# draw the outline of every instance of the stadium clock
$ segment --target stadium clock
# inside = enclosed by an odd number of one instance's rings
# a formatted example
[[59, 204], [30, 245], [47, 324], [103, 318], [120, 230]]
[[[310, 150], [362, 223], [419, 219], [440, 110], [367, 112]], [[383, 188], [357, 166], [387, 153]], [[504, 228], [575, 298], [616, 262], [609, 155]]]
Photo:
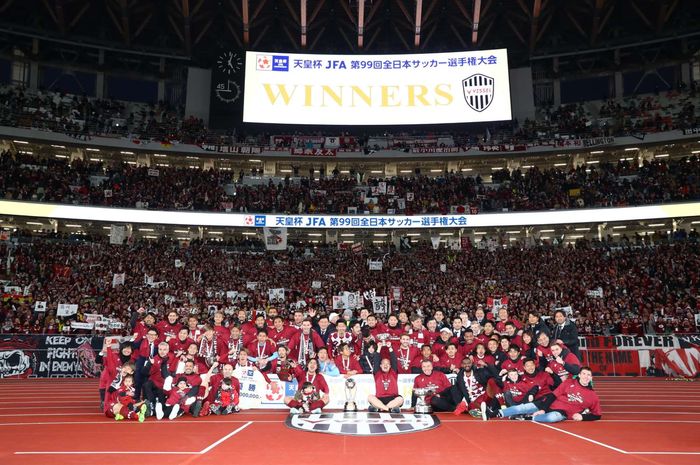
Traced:
[[237, 54], [231, 51], [227, 51], [222, 53], [217, 60], [217, 64], [220, 71], [228, 74], [229, 75], [235, 73], [241, 69], [243, 63], [241, 57]]

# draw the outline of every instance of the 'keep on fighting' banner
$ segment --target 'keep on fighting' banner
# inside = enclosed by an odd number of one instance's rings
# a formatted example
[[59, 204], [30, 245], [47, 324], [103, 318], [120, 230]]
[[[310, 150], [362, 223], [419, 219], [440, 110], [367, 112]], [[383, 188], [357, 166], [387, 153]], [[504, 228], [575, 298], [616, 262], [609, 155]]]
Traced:
[[93, 336], [35, 335], [0, 336], [0, 378], [16, 377], [25, 378], [84, 377], [92, 378], [99, 376], [100, 368], [96, 362], [96, 358], [103, 345], [103, 337]]
[[346, 125], [426, 124], [479, 122], [511, 120], [511, 108], [507, 49], [489, 50], [426, 54], [384, 55], [333, 55], [299, 54], [251, 51], [246, 54], [245, 84], [243, 122], [259, 123]]

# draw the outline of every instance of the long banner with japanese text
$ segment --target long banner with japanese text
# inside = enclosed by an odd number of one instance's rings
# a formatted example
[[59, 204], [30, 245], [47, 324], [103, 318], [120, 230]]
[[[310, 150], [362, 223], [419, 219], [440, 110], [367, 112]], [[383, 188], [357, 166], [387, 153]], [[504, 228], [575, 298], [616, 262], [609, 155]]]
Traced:
[[383, 55], [328, 55], [249, 51], [246, 55], [243, 121], [257, 123], [344, 125], [430, 124], [499, 121], [512, 119], [507, 49], [496, 49], [427, 54]]

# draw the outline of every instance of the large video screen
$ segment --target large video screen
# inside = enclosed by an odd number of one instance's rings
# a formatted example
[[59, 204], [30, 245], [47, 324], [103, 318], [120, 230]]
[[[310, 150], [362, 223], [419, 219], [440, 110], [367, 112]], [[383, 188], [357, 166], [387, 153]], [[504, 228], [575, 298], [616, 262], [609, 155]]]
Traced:
[[339, 55], [293, 54], [253, 51], [248, 51], [246, 55], [243, 121], [254, 123], [303, 124], [316, 125], [386, 125], [464, 123], [511, 120], [511, 106], [507, 54], [506, 48], [493, 50], [424, 54], [388, 55]]

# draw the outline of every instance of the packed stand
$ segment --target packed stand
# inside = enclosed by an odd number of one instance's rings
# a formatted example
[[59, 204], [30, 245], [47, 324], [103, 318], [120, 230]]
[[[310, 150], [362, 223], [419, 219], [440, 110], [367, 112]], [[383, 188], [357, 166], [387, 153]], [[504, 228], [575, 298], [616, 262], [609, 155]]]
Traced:
[[569, 170], [555, 169], [503, 170], [492, 173], [492, 183], [487, 183], [479, 176], [473, 177], [450, 173], [437, 177], [418, 176], [414, 177], [374, 178], [353, 170], [345, 177], [336, 170], [331, 173], [310, 171], [308, 178], [295, 167], [295, 177], [289, 176], [275, 183], [272, 179], [261, 185], [249, 185], [243, 182], [246, 173], [169, 167], [148, 168], [124, 164], [110, 166], [103, 163], [36, 158], [19, 153], [3, 152], [0, 156], [0, 199], [167, 210], [188, 210], [301, 214], [306, 213], [348, 213], [352, 207], [357, 212], [412, 215], [430, 213], [441, 214], [632, 206], [697, 200], [700, 196], [700, 162], [697, 155], [677, 160], [644, 162], [642, 166], [624, 161], [613, 164], [588, 165]]

